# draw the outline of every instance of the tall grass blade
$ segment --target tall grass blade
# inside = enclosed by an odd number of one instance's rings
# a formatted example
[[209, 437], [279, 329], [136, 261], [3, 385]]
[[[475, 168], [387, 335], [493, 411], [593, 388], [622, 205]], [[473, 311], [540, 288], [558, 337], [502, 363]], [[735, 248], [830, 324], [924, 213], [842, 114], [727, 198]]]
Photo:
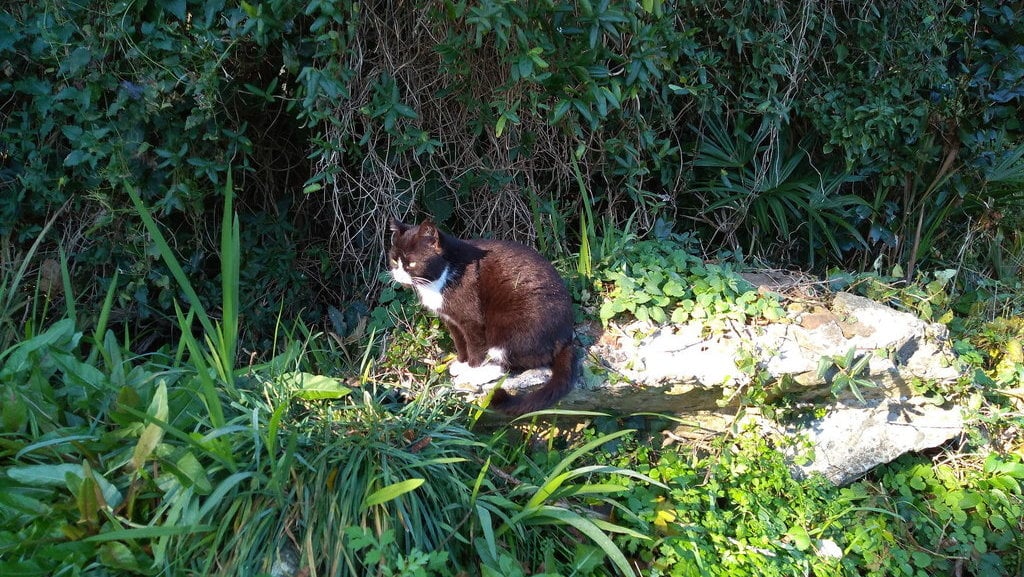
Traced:
[[223, 499], [238, 485], [242, 482], [254, 476], [254, 472], [243, 471], [232, 474], [219, 484], [212, 494], [208, 497], [199, 510], [198, 519], [206, 519], [211, 512], [218, 507]]
[[67, 317], [73, 319], [77, 325], [78, 319], [75, 300], [72, 287], [66, 251], [61, 246], [58, 250], [60, 262], [60, 269], [62, 286], [65, 304], [67, 313]]
[[583, 211], [580, 215], [581, 237], [581, 242], [577, 268], [579, 273], [585, 278], [589, 279], [593, 277], [594, 257], [591, 249], [597, 245], [593, 207], [593, 203], [575, 155], [571, 155], [570, 161], [577, 184], [579, 188], [583, 207]]
[[[96, 323], [94, 328], [92, 340], [94, 345], [89, 355], [87, 362], [89, 364], [95, 364], [97, 356], [102, 351], [109, 350], [103, 344], [112, 309], [118, 281], [119, 277], [119, 271], [115, 270], [114, 274], [109, 286], [98, 315]], [[105, 359], [109, 367], [110, 363], [110, 359]]]
[[94, 435], [72, 435], [70, 436], [47, 439], [33, 443], [22, 448], [16, 453], [14, 459], [19, 460], [27, 455], [45, 448], [81, 442], [82, 441], [94, 441], [100, 438]]
[[238, 329], [238, 309], [240, 274], [240, 231], [239, 220], [233, 209], [233, 184], [231, 171], [228, 171], [224, 192], [224, 207], [222, 221], [220, 255], [221, 259], [222, 313], [219, 336], [219, 351], [222, 358], [222, 376], [229, 385], [233, 385], [233, 372], [237, 351]]
[[609, 559], [622, 575], [629, 576], [636, 576], [637, 574], [621, 551], [609, 537], [592, 521], [572, 511], [557, 507], [545, 506], [538, 511], [538, 517], [548, 517], [571, 526], [585, 535], [607, 555]]
[[598, 447], [617, 438], [634, 433], [634, 429], [625, 429], [601, 436], [587, 443], [578, 449], [574, 451], [555, 466], [546, 479], [550, 480], [556, 478], [578, 458], [593, 451]]
[[200, 383], [202, 397], [207, 409], [213, 428], [223, 427], [226, 422], [222, 405], [216, 384], [211, 376], [204, 352], [191, 332], [192, 320], [194, 316], [194, 311], [190, 311], [188, 315], [184, 315], [179, 305], [175, 302], [175, 310], [182, 333], [181, 341], [189, 352], [190, 359], [196, 370], [196, 375]]
[[172, 536], [176, 536], [214, 531], [217, 527], [214, 525], [180, 525], [176, 526], [156, 526], [108, 531], [88, 537], [84, 540], [90, 542], [115, 541], [126, 541], [142, 539], [151, 539]]
[[189, 306], [195, 313], [207, 334], [212, 335], [218, 334], [202, 303], [163, 234], [137, 192], [132, 185], [126, 183], [125, 188], [147, 230], [152, 237], [155, 245], [165, 263], [189, 302]]
[[364, 510], [370, 507], [383, 504], [393, 500], [404, 494], [415, 490], [424, 484], [425, 479], [421, 478], [413, 478], [386, 486], [368, 495], [362, 508]]

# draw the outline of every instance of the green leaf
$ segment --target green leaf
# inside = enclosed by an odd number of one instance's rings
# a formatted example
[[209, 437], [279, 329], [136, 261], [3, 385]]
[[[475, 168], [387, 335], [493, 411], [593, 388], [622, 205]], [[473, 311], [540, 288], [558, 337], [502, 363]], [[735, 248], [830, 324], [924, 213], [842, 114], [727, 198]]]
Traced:
[[62, 62], [60, 67], [62, 72], [71, 75], [76, 74], [86, 66], [88, 65], [92, 58], [91, 50], [87, 47], [83, 46], [79, 46], [73, 50], [71, 54]]
[[995, 453], [991, 453], [984, 464], [984, 472], [989, 473], [1004, 474], [1014, 478], [1024, 480], [1024, 463], [1018, 462], [1012, 460], [1004, 461]]
[[28, 486], [68, 487], [68, 476], [79, 479], [85, 479], [88, 474], [94, 479], [100, 490], [107, 505], [113, 508], [121, 504], [123, 497], [118, 489], [99, 473], [93, 470], [87, 473], [81, 464], [60, 464], [56, 465], [30, 465], [8, 468], [6, 473], [11, 479]]
[[13, 390], [14, 389], [0, 389], [0, 427], [0, 431], [11, 433], [20, 431], [24, 425], [28, 422], [28, 406], [24, 399]]
[[126, 544], [116, 541], [103, 544], [99, 550], [99, 559], [102, 564], [107, 567], [113, 569], [129, 571], [135, 573], [139, 573], [143, 572], [138, 560]]
[[416, 113], [414, 109], [407, 105], [400, 103], [395, 103], [394, 107], [394, 111], [399, 115], [410, 119], [414, 119], [418, 118], [418, 114]]
[[554, 107], [550, 124], [555, 124], [559, 122], [571, 108], [571, 101], [567, 100], [560, 100]]
[[164, 0], [163, 5], [164, 9], [172, 14], [181, 21], [186, 21], [187, 15], [186, 4], [186, 0]]
[[150, 422], [144, 429], [135, 447], [131, 461], [132, 468], [137, 471], [141, 469], [149, 457], [162, 440], [164, 432], [162, 424], [167, 421], [168, 414], [167, 391], [166, 384], [162, 379], [157, 388], [146, 415], [159, 422]]
[[664, 324], [667, 319], [667, 316], [663, 308], [657, 307], [649, 307], [650, 316], [651, 320], [658, 324]]
[[213, 525], [175, 525], [173, 526], [155, 526], [109, 531], [85, 538], [84, 541], [93, 542], [144, 540], [149, 540], [163, 537], [183, 535], [213, 531], [218, 528]]
[[7, 357], [7, 361], [3, 366], [3, 373], [23, 371], [29, 369], [31, 364], [29, 360], [29, 356], [43, 348], [56, 347], [69, 348], [77, 342], [77, 334], [75, 330], [75, 322], [70, 319], [65, 319], [56, 323], [44, 332], [29, 339], [16, 344], [0, 354], [0, 359]]
[[636, 319], [642, 322], [648, 322], [650, 319], [649, 310], [645, 307], [638, 307], [635, 312]]
[[536, 48], [529, 51], [529, 56], [535, 65], [540, 68], [545, 69], [549, 67], [549, 65], [540, 55], [544, 50], [540, 48]]
[[676, 307], [673, 311], [671, 317], [671, 323], [681, 324], [687, 322], [689, 319], [689, 312], [681, 307]]
[[207, 473], [197, 458], [189, 451], [179, 459], [176, 464], [177, 469], [185, 478], [187, 485], [191, 485], [200, 494], [209, 494], [213, 489]]
[[231, 475], [219, 484], [216, 489], [206, 500], [200, 509], [197, 519], [203, 519], [220, 504], [220, 501], [239, 484], [243, 481], [254, 476], [254, 472], [239, 472]]
[[72, 167], [77, 166], [88, 160], [90, 156], [88, 152], [80, 149], [74, 149], [64, 158], [63, 165], [66, 167]]
[[807, 530], [801, 526], [795, 526], [790, 528], [786, 535], [790, 539], [791, 539], [798, 550], [805, 551], [811, 547], [811, 539]]
[[364, 510], [369, 507], [382, 504], [391, 501], [404, 494], [412, 491], [423, 485], [426, 479], [420, 478], [413, 478], [386, 486], [368, 495], [363, 506]]
[[[497, 547], [490, 513], [487, 508], [482, 503], [477, 503], [476, 508], [479, 525], [483, 534], [483, 542], [486, 546], [485, 550], [490, 558], [497, 558]], [[478, 538], [478, 543], [481, 541]], [[478, 550], [481, 549], [478, 545]]]
[[565, 509], [544, 505], [537, 514], [560, 521], [573, 527], [588, 537], [596, 545], [602, 549], [609, 559], [623, 575], [635, 575], [634, 571], [621, 551], [609, 537], [591, 521], [574, 512]]
[[278, 378], [282, 384], [295, 388], [294, 395], [302, 399], [309, 400], [338, 399], [347, 396], [353, 391], [349, 388], [344, 386], [341, 380], [331, 377], [304, 372], [293, 372], [282, 375]]
[[662, 288], [663, 294], [673, 297], [683, 297], [686, 293], [686, 288], [678, 281], [674, 279], [669, 279]]

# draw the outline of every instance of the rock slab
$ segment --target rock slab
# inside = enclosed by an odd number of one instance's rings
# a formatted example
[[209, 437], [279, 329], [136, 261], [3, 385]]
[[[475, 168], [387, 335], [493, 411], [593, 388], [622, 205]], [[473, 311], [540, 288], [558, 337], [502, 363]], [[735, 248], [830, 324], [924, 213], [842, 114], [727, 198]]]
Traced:
[[[936, 447], [961, 434], [963, 429], [963, 418], [959, 408], [938, 406], [916, 397], [905, 401], [877, 401], [864, 406], [851, 406], [839, 405], [832, 407], [824, 417], [804, 426], [786, 427], [785, 434], [809, 441], [812, 458], [810, 463], [795, 465], [795, 469], [802, 475], [821, 474], [835, 485], [844, 485], [850, 483], [880, 464], [887, 463], [908, 452], [919, 451]], [[767, 428], [774, 428], [775, 424], [769, 424]], [[788, 452], [792, 458], [796, 454]]]

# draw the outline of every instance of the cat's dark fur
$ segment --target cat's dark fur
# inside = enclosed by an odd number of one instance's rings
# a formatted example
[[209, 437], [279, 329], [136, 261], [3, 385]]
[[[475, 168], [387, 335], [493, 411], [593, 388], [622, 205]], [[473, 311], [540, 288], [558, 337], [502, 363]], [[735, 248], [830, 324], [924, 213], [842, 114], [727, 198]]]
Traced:
[[573, 316], [571, 299], [563, 281], [549, 262], [532, 248], [510, 241], [476, 239], [462, 240], [441, 232], [429, 219], [418, 225], [408, 225], [391, 218], [392, 242], [389, 254], [389, 263], [395, 280], [415, 288], [422, 304], [439, 315], [449, 330], [455, 345], [459, 362], [477, 368], [489, 360], [495, 361], [507, 372], [550, 366], [553, 374], [547, 383], [525, 395], [513, 396], [500, 389], [492, 397], [491, 406], [507, 414], [518, 415], [548, 407], [572, 390], [576, 377], [576, 362], [573, 344]]

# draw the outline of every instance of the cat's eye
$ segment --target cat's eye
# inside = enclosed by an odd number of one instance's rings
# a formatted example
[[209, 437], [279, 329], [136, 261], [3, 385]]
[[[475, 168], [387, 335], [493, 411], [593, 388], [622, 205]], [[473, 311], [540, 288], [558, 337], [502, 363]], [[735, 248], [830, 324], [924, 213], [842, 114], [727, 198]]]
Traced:
[[414, 261], [407, 264], [408, 268], [417, 268], [419, 265], [419, 263]]

